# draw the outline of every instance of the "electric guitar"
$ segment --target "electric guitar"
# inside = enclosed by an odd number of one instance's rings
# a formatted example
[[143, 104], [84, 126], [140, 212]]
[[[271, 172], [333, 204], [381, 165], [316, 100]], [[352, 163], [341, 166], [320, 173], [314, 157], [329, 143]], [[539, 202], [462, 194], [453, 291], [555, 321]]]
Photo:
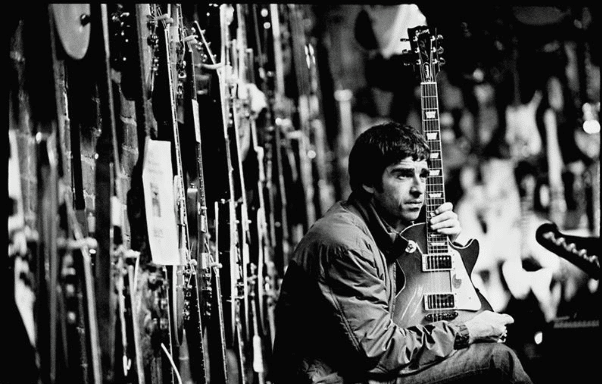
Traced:
[[587, 237], [568, 235], [561, 232], [556, 224], [552, 222], [548, 222], [539, 226], [536, 232], [536, 238], [537, 242], [550, 251], [572, 263], [583, 270], [591, 277], [597, 280], [600, 278], [600, 266], [599, 257], [600, 237]]
[[530, 101], [526, 103], [522, 103], [520, 88], [520, 82], [518, 66], [518, 43], [514, 37], [513, 42], [511, 64], [514, 96], [512, 103], [508, 105], [505, 111], [506, 130], [505, 137], [506, 142], [510, 145], [510, 151], [512, 159], [517, 162], [527, 161], [528, 162], [536, 160], [540, 155], [543, 149], [543, 143], [537, 126], [536, 117], [536, 112], [543, 97], [540, 90], [535, 91]]
[[[477, 241], [473, 239], [464, 248], [452, 244], [446, 236], [429, 230], [427, 223], [419, 223], [406, 228], [401, 235], [410, 240], [405, 251], [396, 261], [406, 279], [404, 285], [397, 295], [393, 320], [399, 325], [408, 326], [427, 323], [440, 320], [463, 321], [486, 309], [491, 310], [491, 306], [483, 296], [473, 286], [470, 275], [478, 256], [479, 246]], [[432, 36], [428, 27], [420, 26], [407, 30], [412, 50], [408, 53], [419, 70], [421, 77], [421, 103], [423, 132], [431, 149], [430, 172], [427, 182], [425, 206], [427, 217], [431, 216], [435, 209], [445, 202], [445, 198], [437, 89], [435, 77], [443, 61], [438, 55], [443, 51], [438, 46], [439, 37]]]

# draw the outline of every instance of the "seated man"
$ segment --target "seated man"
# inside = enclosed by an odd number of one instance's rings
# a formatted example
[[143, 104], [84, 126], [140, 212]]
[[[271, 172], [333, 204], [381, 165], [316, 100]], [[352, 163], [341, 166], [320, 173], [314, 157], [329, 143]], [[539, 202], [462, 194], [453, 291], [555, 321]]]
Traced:
[[[514, 351], [502, 342], [506, 332], [506, 325], [514, 322], [511, 316], [484, 310], [465, 321], [442, 320], [402, 327], [393, 321], [394, 306], [404, 305], [396, 301], [396, 258], [401, 255], [396, 249], [400, 241], [404, 248], [409, 242], [399, 233], [417, 220], [423, 206], [429, 167], [430, 148], [418, 130], [395, 123], [386, 123], [372, 127], [359, 136], [350, 154], [349, 173], [352, 192], [346, 201], [338, 202], [310, 228], [298, 245], [285, 273], [276, 310], [276, 330], [270, 378], [275, 384], [310, 383], [447, 383], [455, 382], [488, 383], [531, 383]], [[455, 240], [462, 230], [450, 203], [446, 202], [439, 207], [429, 221], [430, 228]]]

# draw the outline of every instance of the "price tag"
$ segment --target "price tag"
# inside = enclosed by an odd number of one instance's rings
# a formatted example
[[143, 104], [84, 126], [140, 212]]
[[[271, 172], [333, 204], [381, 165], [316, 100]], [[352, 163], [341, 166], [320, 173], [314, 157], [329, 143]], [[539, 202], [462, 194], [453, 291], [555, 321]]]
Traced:
[[171, 142], [154, 140], [146, 138], [145, 154], [142, 178], [143, 183], [147, 226], [152, 259], [154, 263], [162, 265], [181, 265], [178, 247], [177, 224], [175, 213], [175, 202], [173, 188], [173, 171], [171, 159]]

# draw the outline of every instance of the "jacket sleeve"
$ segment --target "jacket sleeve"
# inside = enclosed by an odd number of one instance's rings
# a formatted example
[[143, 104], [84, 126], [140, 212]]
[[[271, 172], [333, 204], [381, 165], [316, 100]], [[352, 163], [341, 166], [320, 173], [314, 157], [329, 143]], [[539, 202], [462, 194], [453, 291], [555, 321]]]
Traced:
[[320, 281], [320, 290], [329, 304], [337, 315], [337, 321], [348, 342], [343, 348], [349, 348], [352, 356], [357, 356], [358, 361], [371, 373], [388, 375], [402, 372], [407, 373], [419, 370], [441, 360], [453, 352], [455, 336], [459, 331], [459, 327], [448, 322], [443, 321], [403, 328], [394, 324], [389, 306], [389, 299], [384, 276], [385, 271], [379, 270], [372, 252], [347, 249], [330, 255], [327, 262], [323, 264], [323, 277]]

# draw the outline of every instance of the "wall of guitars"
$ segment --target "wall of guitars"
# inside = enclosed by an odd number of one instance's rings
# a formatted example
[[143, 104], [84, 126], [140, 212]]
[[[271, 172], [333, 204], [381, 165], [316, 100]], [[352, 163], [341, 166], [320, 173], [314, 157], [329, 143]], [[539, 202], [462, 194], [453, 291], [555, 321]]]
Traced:
[[[382, 42], [377, 21], [385, 13], [358, 5], [328, 8], [299, 4], [114, 4], [42, 4], [19, 8], [9, 21], [8, 259], [6, 272], [9, 331], [14, 338], [0, 381], [8, 383], [269, 383], [269, 362], [274, 334], [274, 308], [289, 256], [306, 229], [337, 200], [347, 195], [346, 157], [355, 136], [368, 125], [385, 118], [416, 119], [411, 101], [407, 110], [395, 109], [395, 101], [413, 99], [376, 75], [364, 76], [364, 68], [385, 77], [393, 65], [400, 64], [402, 80], [413, 71], [364, 38], [360, 15], [371, 17], [375, 42]], [[538, 153], [548, 154], [543, 187], [522, 131], [506, 130], [513, 152], [502, 161], [488, 153], [486, 144], [499, 137], [484, 129], [471, 131], [470, 126], [486, 125], [495, 83], [472, 81], [475, 99], [459, 105], [457, 80], [449, 76], [466, 70], [441, 72], [441, 126], [450, 196], [466, 224], [466, 235], [483, 238], [484, 249], [473, 278], [497, 309], [506, 311], [512, 295], [523, 300], [530, 291], [537, 296], [546, 325], [558, 318], [559, 292], [551, 296], [541, 286], [559, 280], [560, 259], [567, 260], [575, 290], [600, 277], [590, 255], [599, 236], [599, 153], [590, 145], [593, 135], [576, 137], [591, 159], [581, 171], [566, 172], [555, 140], [539, 141]], [[529, 216], [535, 191], [546, 219], [557, 223], [536, 237]], [[537, 272], [524, 269], [535, 240], [545, 244], [548, 253], [537, 259]], [[558, 200], [569, 181], [586, 197], [573, 204]], [[517, 247], [500, 254], [494, 233], [510, 233]], [[498, 295], [497, 272], [522, 277], [518, 283], [509, 280]], [[586, 235], [587, 260], [564, 240], [576, 242]], [[504, 117], [510, 122], [522, 105], [518, 96]], [[596, 104], [587, 102], [596, 121], [599, 108], [599, 87]], [[562, 233], [582, 225], [588, 233]], [[536, 286], [523, 287], [524, 281], [542, 282]], [[525, 240], [520, 235], [532, 230], [534, 236]], [[422, 9], [431, 20], [436, 20], [429, 8]]]
[[273, 313], [279, 282], [295, 241], [334, 200], [314, 43], [306, 27], [311, 8], [298, 5], [218, 4], [55, 4], [30, 8], [12, 24], [9, 151], [12, 210], [9, 214], [11, 292], [15, 294], [14, 318], [21, 335], [17, 365], [20, 383], [37, 378], [44, 383], [177, 383], [264, 382], [273, 335]]

